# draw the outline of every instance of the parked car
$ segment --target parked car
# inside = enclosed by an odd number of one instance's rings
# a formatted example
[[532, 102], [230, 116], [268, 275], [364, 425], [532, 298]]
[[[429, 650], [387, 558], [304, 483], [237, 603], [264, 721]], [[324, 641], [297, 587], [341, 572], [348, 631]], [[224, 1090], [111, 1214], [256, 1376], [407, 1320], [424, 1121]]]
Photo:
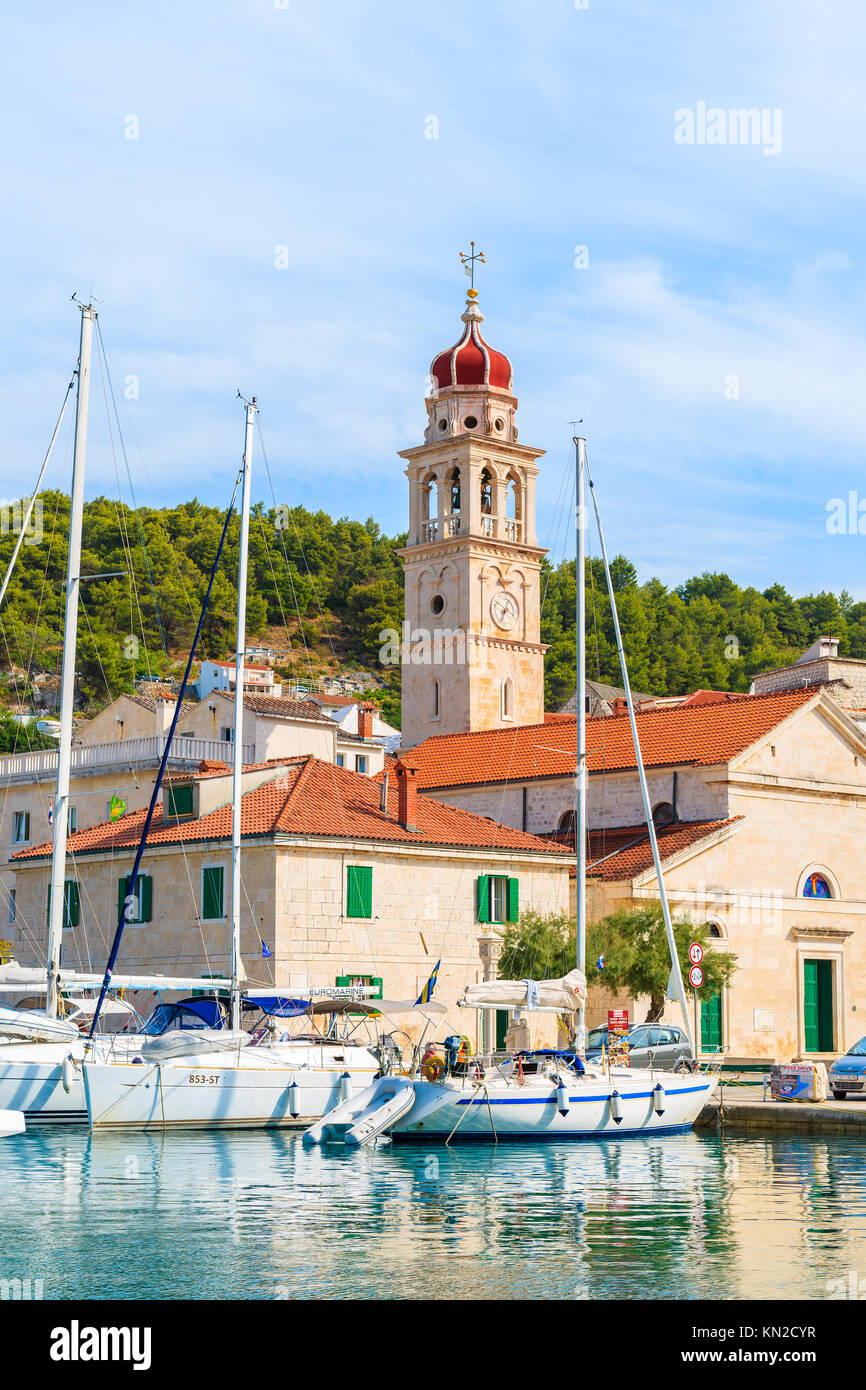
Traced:
[[828, 1075], [828, 1083], [834, 1097], [839, 1100], [866, 1091], [866, 1036], [852, 1046], [847, 1053], [832, 1063]]
[[[688, 1037], [682, 1029], [668, 1024], [634, 1024], [628, 1034], [630, 1064], [637, 1069], [652, 1066], [656, 1069], [687, 1072], [694, 1070], [695, 1062]], [[590, 1030], [587, 1039], [587, 1060], [600, 1060], [602, 1048], [608, 1048], [608, 1030], [606, 1025]]]

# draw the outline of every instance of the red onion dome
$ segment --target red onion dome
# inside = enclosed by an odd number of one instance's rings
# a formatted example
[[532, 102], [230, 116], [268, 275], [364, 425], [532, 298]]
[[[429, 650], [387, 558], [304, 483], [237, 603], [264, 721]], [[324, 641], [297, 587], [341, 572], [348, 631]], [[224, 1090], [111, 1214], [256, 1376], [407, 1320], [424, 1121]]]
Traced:
[[477, 291], [469, 290], [467, 298], [467, 307], [461, 319], [466, 326], [463, 336], [454, 346], [438, 355], [431, 364], [430, 375], [440, 390], [455, 386], [489, 386], [511, 391], [513, 376], [511, 364], [507, 357], [489, 346], [481, 336], [480, 327], [483, 317], [476, 302]]

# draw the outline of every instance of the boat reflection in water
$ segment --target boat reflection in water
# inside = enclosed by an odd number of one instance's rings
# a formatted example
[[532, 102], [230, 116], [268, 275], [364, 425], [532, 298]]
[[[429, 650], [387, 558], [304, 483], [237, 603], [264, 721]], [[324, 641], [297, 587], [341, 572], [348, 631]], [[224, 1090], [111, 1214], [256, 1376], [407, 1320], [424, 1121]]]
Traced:
[[834, 1285], [866, 1266], [866, 1147], [860, 1139], [760, 1139], [692, 1133], [635, 1139], [624, 1145], [393, 1146], [386, 1144], [343, 1153], [306, 1149], [291, 1131], [122, 1132], [91, 1135], [69, 1128], [47, 1129], [0, 1144], [0, 1178], [6, 1198], [0, 1216], [0, 1278], [42, 1278], [46, 1298], [245, 1298], [374, 1297], [391, 1298], [828, 1298]]

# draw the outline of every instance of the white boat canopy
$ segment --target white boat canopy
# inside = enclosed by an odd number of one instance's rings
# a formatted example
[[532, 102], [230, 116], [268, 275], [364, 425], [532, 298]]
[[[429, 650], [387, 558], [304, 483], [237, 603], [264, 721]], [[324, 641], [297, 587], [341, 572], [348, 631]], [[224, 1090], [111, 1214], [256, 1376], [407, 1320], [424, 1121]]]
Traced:
[[[166, 990], [228, 990], [231, 982], [228, 978], [172, 977], [156, 974], [142, 975], [118, 974], [111, 977], [111, 990], [118, 991], [122, 989], [159, 991]], [[24, 991], [35, 993], [47, 992], [46, 969], [37, 967], [23, 967], [13, 961], [0, 966], [0, 993], [14, 993]], [[64, 990], [100, 988], [103, 982], [104, 975], [61, 970], [60, 987]]]
[[586, 999], [586, 980], [582, 971], [575, 969], [560, 979], [539, 981], [527, 980], [494, 980], [470, 985], [466, 987], [463, 998], [458, 1001], [459, 1006], [480, 1009], [490, 1008], [533, 1009], [554, 1010], [558, 1012], [575, 1012], [582, 1008]]

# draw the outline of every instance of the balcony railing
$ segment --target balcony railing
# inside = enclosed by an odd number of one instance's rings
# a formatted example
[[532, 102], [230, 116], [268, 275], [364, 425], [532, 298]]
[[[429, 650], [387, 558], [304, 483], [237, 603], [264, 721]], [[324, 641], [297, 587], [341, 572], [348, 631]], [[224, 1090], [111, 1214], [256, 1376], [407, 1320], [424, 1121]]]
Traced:
[[[138, 764], [158, 763], [165, 749], [167, 734], [162, 734], [73, 747], [71, 754], [71, 774]], [[0, 756], [0, 781], [25, 781], [56, 772], [58, 757], [57, 750], [41, 750]], [[197, 766], [203, 759], [231, 762], [233, 743], [226, 741], [178, 736], [173, 740], [169, 763]], [[243, 745], [243, 762], [253, 762], [255, 755], [255, 745]]]
[[[519, 544], [523, 538], [523, 525], [521, 520], [513, 518], [501, 518], [484, 512], [480, 517], [479, 530], [481, 535], [493, 539], [502, 539]], [[421, 523], [420, 543], [433, 543], [440, 539], [452, 538], [464, 533], [466, 529], [461, 515], [455, 513], [444, 517], [426, 520]]]

